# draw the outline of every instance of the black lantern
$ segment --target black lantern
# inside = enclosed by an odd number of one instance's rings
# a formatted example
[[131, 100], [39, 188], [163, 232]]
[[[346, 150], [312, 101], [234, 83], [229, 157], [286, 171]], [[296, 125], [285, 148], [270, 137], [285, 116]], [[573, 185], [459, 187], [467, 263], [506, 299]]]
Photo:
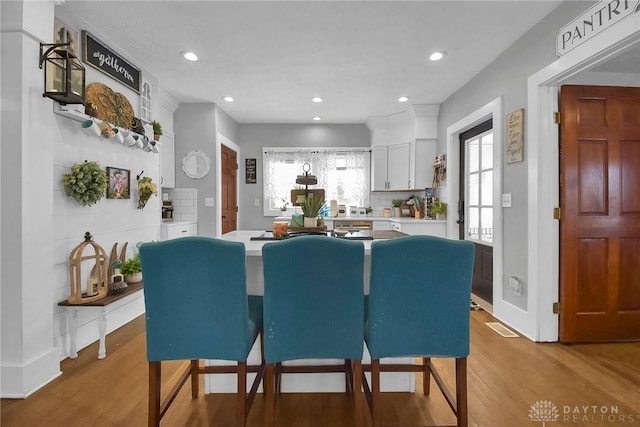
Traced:
[[44, 44], [40, 43], [40, 50], [39, 67], [42, 69], [45, 62], [44, 83], [45, 91], [42, 95], [56, 101], [62, 105], [71, 104], [85, 104], [85, 69], [78, 59], [70, 50], [70, 43]]

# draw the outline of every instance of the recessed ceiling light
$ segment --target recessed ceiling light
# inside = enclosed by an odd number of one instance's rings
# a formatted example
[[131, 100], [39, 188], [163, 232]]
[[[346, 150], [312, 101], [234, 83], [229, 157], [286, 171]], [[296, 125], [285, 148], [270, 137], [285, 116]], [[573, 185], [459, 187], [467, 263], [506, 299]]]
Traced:
[[227, 102], [234, 102], [234, 98], [230, 96], [224, 96], [222, 99]]
[[324, 99], [321, 97], [315, 97], [311, 98], [312, 102], [317, 103], [319, 103], [323, 101]]
[[192, 61], [196, 61], [198, 60], [198, 56], [193, 52], [188, 51], [184, 51], [180, 54], [187, 60]]
[[398, 98], [398, 102], [402, 102], [402, 103], [406, 102], [411, 98], [407, 96], [402, 96]]
[[429, 58], [432, 61], [438, 61], [442, 59], [446, 56], [446, 52], [442, 51], [438, 51], [432, 53]]
[[317, 116], [314, 116], [313, 119], [314, 121], [318, 121], [322, 120], [321, 117]]

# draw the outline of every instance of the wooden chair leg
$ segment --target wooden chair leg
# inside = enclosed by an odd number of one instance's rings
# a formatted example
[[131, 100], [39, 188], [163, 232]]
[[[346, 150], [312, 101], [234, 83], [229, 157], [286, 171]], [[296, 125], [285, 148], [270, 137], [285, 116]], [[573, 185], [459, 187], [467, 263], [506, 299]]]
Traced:
[[462, 358], [456, 358], [456, 397], [457, 427], [468, 427], [468, 413], [467, 390], [467, 357]]
[[352, 382], [351, 375], [353, 371], [353, 367], [351, 361], [352, 360], [346, 359], [344, 361], [345, 383], [345, 390], [348, 394], [352, 394], [353, 391], [352, 386]]
[[431, 367], [431, 358], [427, 357], [423, 357], [423, 394], [425, 395], [429, 395], [430, 393]]
[[380, 363], [379, 359], [371, 360], [371, 381], [372, 385], [371, 389], [372, 399], [372, 427], [380, 427], [381, 422], [380, 418], [381, 414], [381, 404], [380, 381]]
[[191, 360], [191, 382], [192, 398], [194, 399], [198, 397], [199, 391], [199, 375], [198, 371], [199, 367], [199, 360]]
[[352, 360], [353, 370], [352, 376], [353, 382], [354, 409], [355, 423], [355, 427], [363, 427], [363, 403], [362, 380], [362, 364], [360, 360]]
[[161, 361], [149, 361], [149, 383], [148, 406], [148, 427], [158, 427], [160, 423], [160, 409], [161, 401], [160, 403], [161, 381]]
[[237, 401], [236, 408], [236, 426], [241, 427], [246, 427], [246, 404], [247, 402], [246, 395], [247, 367], [246, 362], [238, 362], [237, 367], [237, 393], [236, 397]]
[[265, 400], [265, 427], [271, 427], [274, 425], [275, 411], [275, 368], [274, 364], [266, 364], [266, 370], [264, 378], [263, 385]]

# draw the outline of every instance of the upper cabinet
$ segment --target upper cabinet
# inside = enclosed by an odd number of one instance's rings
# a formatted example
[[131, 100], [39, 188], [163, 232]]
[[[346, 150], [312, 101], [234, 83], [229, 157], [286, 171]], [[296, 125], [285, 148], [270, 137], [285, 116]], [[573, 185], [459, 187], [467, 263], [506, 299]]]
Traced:
[[439, 105], [413, 105], [409, 110], [395, 115], [370, 119], [366, 123], [371, 132], [372, 149], [371, 172], [371, 191], [394, 191], [422, 189], [432, 186], [433, 174], [433, 163], [437, 150], [437, 117], [439, 109]]
[[173, 133], [164, 131], [160, 139], [160, 172], [161, 176], [160, 183], [161, 187], [166, 188], [175, 188], [175, 145]]
[[372, 148], [372, 170], [371, 174], [372, 180], [372, 189], [375, 191], [411, 189], [410, 168], [410, 157], [411, 143], [404, 143], [387, 146], [378, 146]]

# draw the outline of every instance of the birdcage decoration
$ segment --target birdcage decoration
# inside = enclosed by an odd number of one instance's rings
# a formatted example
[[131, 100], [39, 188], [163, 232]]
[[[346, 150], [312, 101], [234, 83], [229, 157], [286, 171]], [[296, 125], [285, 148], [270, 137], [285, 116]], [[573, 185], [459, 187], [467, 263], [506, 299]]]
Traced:
[[[86, 232], [83, 241], [71, 251], [69, 258], [70, 278], [70, 292], [69, 303], [76, 304], [88, 303], [102, 298], [106, 296], [108, 291], [108, 259], [105, 250], [99, 245], [93, 241], [93, 237], [90, 232]], [[93, 254], [84, 254], [85, 250], [88, 252], [93, 251]], [[84, 279], [83, 274], [88, 276]]]

